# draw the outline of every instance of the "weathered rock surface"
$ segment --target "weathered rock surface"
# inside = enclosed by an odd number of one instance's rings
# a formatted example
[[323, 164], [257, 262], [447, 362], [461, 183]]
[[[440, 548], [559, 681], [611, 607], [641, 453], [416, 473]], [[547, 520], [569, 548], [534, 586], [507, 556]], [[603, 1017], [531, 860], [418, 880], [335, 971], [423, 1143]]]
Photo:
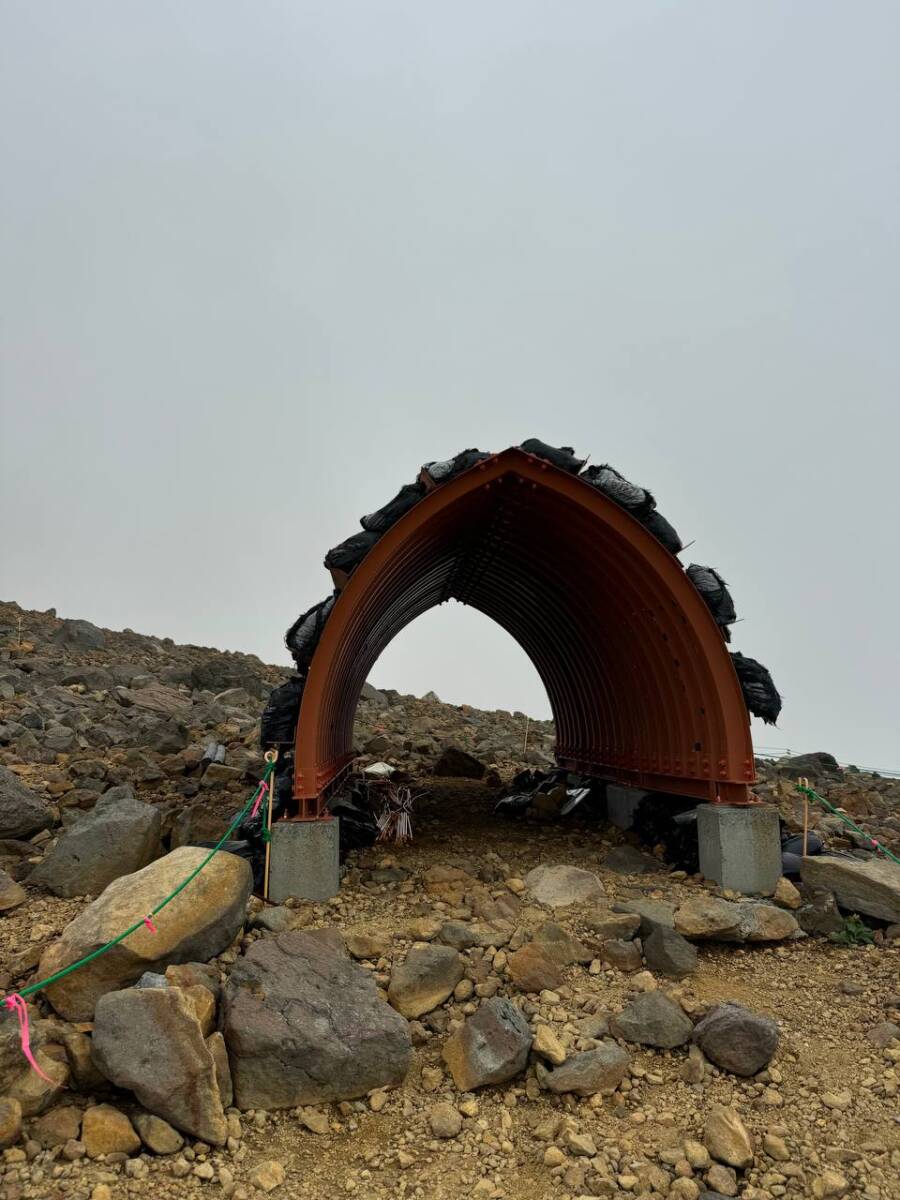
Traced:
[[465, 963], [457, 951], [450, 946], [428, 944], [412, 947], [405, 961], [392, 971], [388, 994], [389, 1003], [406, 1018], [413, 1019], [431, 1011], [447, 1000], [463, 976]]
[[534, 898], [540, 903], [553, 907], [565, 907], [577, 903], [588, 903], [602, 899], [605, 895], [603, 884], [595, 873], [577, 867], [566, 865], [543, 865], [533, 869], [525, 876], [524, 881]]
[[22, 1108], [18, 1101], [10, 1097], [0, 1097], [0, 1150], [13, 1146], [20, 1138], [22, 1131]]
[[753, 1164], [753, 1150], [750, 1137], [736, 1108], [719, 1105], [714, 1105], [707, 1119], [704, 1132], [704, 1144], [713, 1158], [720, 1162], [738, 1169], [743, 1169]]
[[93, 1038], [93, 1061], [105, 1077], [118, 1086], [132, 1091], [144, 1108], [192, 1136], [215, 1145], [225, 1144], [227, 1130], [214, 1061], [189, 998], [179, 988], [133, 988], [106, 994], [97, 1002]]
[[737, 903], [711, 896], [698, 895], [684, 902], [674, 914], [674, 929], [688, 939], [733, 942], [757, 942], [778, 941], [797, 936], [800, 927], [791, 913], [774, 905], [745, 902]]
[[144, 1145], [155, 1154], [166, 1155], [177, 1153], [184, 1144], [184, 1139], [178, 1131], [166, 1121], [159, 1117], [145, 1112], [137, 1112], [133, 1118], [133, 1123]]
[[89, 1158], [97, 1158], [104, 1155], [115, 1154], [132, 1154], [140, 1148], [140, 1139], [127, 1116], [115, 1107], [107, 1104], [100, 1104], [86, 1110], [83, 1118], [81, 1139]]
[[480, 779], [485, 775], [486, 767], [480, 761], [457, 746], [451, 745], [445, 747], [435, 762], [433, 768], [433, 774], [440, 777], [450, 777]]
[[122, 795], [122, 789], [117, 788], [100, 797], [93, 809], [62, 834], [58, 842], [31, 874], [29, 882], [43, 886], [57, 896], [97, 895], [116, 879], [140, 870], [156, 858], [160, 850], [161, 817], [157, 809], [136, 799], [131, 795]]
[[444, 1044], [442, 1055], [449, 1068], [455, 1084], [460, 1091], [469, 1091], [486, 1085], [502, 1083], [514, 1077], [524, 1070], [532, 1042], [532, 1034], [527, 1021], [519, 1009], [507, 999], [496, 997], [484, 1001], [476, 1012]]
[[[90, 1020], [100, 996], [136, 981], [145, 971], [160, 972], [169, 964], [208, 959], [227, 948], [243, 925], [252, 882], [250, 864], [227, 852], [218, 853], [183, 892], [156, 917], [157, 934], [142, 927], [110, 951], [48, 988], [45, 994], [58, 1013], [69, 1020]], [[42, 956], [38, 970], [42, 977], [59, 970], [108, 942], [134, 922], [137, 914], [147, 913], [177, 886], [209, 853], [201, 848], [181, 847], [132, 875], [117, 879], [70, 924]]]
[[680, 1007], [661, 991], [651, 991], [643, 994], [626, 1006], [624, 1010], [610, 1019], [610, 1030], [614, 1035], [626, 1041], [665, 1048], [671, 1048], [682, 1045], [688, 1041], [693, 1031], [693, 1024]]
[[853, 858], [843, 858], [821, 855], [803, 859], [801, 865], [801, 878], [808, 886], [823, 888], [833, 893], [841, 907], [846, 910], [892, 922], [900, 922], [900, 866], [887, 859], [871, 859], [867, 861]]
[[741, 1076], [753, 1076], [768, 1064], [777, 1049], [779, 1038], [778, 1025], [772, 1019], [753, 1012], [740, 1005], [728, 1003], [717, 1006], [698, 1023], [693, 1032], [693, 1039], [709, 1060], [721, 1068]]
[[411, 1038], [406, 1020], [380, 998], [371, 976], [332, 943], [305, 932], [291, 932], [254, 943], [233, 968], [224, 992], [224, 1033], [231, 1064], [235, 1101], [239, 1108], [278, 1108], [355, 1098], [379, 1087], [396, 1086], [403, 1081], [411, 1061]]
[[696, 948], [679, 933], [663, 926], [657, 926], [643, 942], [643, 952], [648, 968], [669, 978], [678, 980], [686, 977], [696, 969], [698, 958]]
[[47, 805], [11, 771], [4, 767], [0, 767], [0, 838], [26, 838], [52, 825], [52, 813]]
[[17, 907], [26, 900], [26, 893], [23, 887], [18, 883], [4, 870], [0, 867], [0, 912], [8, 911]]
[[546, 948], [536, 941], [531, 941], [510, 955], [507, 961], [507, 971], [510, 979], [519, 990], [525, 992], [539, 992], [545, 989], [554, 989], [561, 983], [563, 976], [562, 967]]
[[626, 1051], [613, 1043], [606, 1043], [594, 1049], [573, 1054], [560, 1065], [551, 1070], [538, 1063], [537, 1075], [540, 1086], [555, 1093], [573, 1093], [580, 1096], [589, 1096], [599, 1092], [609, 1092], [614, 1090], [627, 1074], [631, 1060]]

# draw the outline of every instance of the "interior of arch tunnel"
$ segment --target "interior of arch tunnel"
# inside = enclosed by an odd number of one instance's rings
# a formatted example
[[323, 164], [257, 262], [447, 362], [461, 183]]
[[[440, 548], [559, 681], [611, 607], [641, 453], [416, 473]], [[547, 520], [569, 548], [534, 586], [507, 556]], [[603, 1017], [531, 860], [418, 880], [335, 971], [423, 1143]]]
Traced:
[[426, 491], [373, 545], [345, 579], [315, 647], [304, 684], [295, 744], [294, 796], [307, 816], [319, 811], [326, 791], [354, 759], [353, 719], [360, 690], [378, 657], [403, 628], [429, 609], [452, 598], [474, 607], [509, 632], [530, 658], [546, 689], [557, 731], [556, 755], [560, 766], [635, 787], [733, 803], [746, 801], [755, 774], [747, 705], [721, 629], [676, 556], [626, 510], [584, 479], [520, 448], [483, 459], [448, 482]]

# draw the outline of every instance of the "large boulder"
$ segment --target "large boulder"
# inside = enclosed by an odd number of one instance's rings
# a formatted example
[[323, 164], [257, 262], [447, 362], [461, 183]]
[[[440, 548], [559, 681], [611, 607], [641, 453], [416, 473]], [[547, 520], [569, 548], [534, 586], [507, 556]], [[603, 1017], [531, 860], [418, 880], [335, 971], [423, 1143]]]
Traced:
[[[227, 948], [243, 926], [253, 877], [248, 863], [234, 855], [220, 851], [154, 919], [157, 933], [142, 926], [121, 943], [47, 988], [45, 995], [58, 1013], [70, 1021], [90, 1020], [100, 996], [136, 982], [144, 972], [162, 973], [169, 964], [208, 960]], [[210, 851], [201, 848], [181, 847], [132, 875], [118, 878], [65, 928], [60, 938], [45, 951], [38, 967], [41, 978], [53, 974], [103, 946], [151, 910], [204, 861]]]
[[371, 974], [352, 961], [337, 941], [311, 932], [290, 932], [254, 943], [233, 969], [224, 992], [224, 1033], [230, 1057], [235, 1103], [239, 1108], [271, 1108], [292, 1107], [360, 1097], [377, 1088], [396, 1086], [403, 1081], [411, 1061], [411, 1040], [407, 1021], [380, 998]]
[[434, 776], [480, 779], [484, 776], [486, 769], [485, 765], [471, 755], [455, 745], [449, 745], [444, 748], [432, 767]]
[[118, 1087], [131, 1090], [144, 1108], [182, 1131], [211, 1144], [222, 1145], [228, 1137], [215, 1063], [190, 998], [177, 987], [131, 988], [101, 996], [96, 1006], [92, 1044], [93, 1061], [104, 1076]]
[[728, 942], [762, 942], [779, 941], [798, 936], [800, 929], [796, 919], [790, 912], [771, 904], [750, 902], [733, 902], [707, 895], [698, 895], [687, 900], [679, 907], [674, 916], [674, 928], [681, 935], [692, 940], [706, 940]]
[[66, 897], [97, 895], [118, 877], [138, 871], [153, 861], [160, 851], [161, 818], [159, 811], [116, 788], [100, 797], [93, 809], [69, 828], [31, 874], [29, 881], [43, 886], [57, 896]]
[[807, 857], [801, 861], [801, 879], [811, 888], [822, 888], [833, 893], [841, 907], [847, 911], [863, 914], [893, 923], [900, 922], [900, 866], [887, 859], [871, 859], [866, 861], [853, 858], [821, 855]]
[[18, 839], [27, 837], [51, 826], [53, 818], [51, 811], [40, 797], [33, 792], [11, 771], [0, 766], [0, 838]]
[[523, 881], [536, 901], [554, 908], [567, 906], [577, 903], [587, 903], [604, 898], [605, 894], [603, 884], [595, 873], [569, 865], [541, 865], [528, 872]]
[[439, 945], [414, 945], [409, 952], [405, 961], [393, 969], [388, 991], [388, 998], [391, 1005], [406, 1018], [413, 1019], [431, 1011], [447, 1000], [464, 975], [464, 960], [451, 946]]
[[106, 642], [105, 633], [100, 628], [85, 620], [77, 619], [67, 619], [62, 621], [60, 625], [52, 635], [52, 641], [58, 645], [75, 650], [91, 650], [104, 648]]
[[775, 1021], [732, 1002], [715, 1006], [694, 1028], [693, 1039], [709, 1060], [722, 1069], [746, 1077], [754, 1075], [765, 1067], [774, 1055], [779, 1039], [779, 1029]]
[[445, 1042], [442, 1054], [459, 1091], [470, 1091], [486, 1085], [502, 1083], [511, 1079], [525, 1069], [533, 1038], [528, 1022], [520, 1010], [507, 999], [496, 997], [484, 1001], [475, 1013]]
[[627, 1005], [625, 1009], [610, 1020], [610, 1031], [617, 1037], [629, 1042], [665, 1048], [677, 1047], [687, 1042], [691, 1036], [693, 1029], [691, 1021], [677, 1003], [660, 991], [654, 990], [641, 995]]
[[697, 965], [698, 958], [697, 949], [679, 933], [663, 926], [657, 926], [649, 936], [643, 940], [643, 955], [648, 967], [652, 970], [673, 979], [679, 980], [691, 974]]

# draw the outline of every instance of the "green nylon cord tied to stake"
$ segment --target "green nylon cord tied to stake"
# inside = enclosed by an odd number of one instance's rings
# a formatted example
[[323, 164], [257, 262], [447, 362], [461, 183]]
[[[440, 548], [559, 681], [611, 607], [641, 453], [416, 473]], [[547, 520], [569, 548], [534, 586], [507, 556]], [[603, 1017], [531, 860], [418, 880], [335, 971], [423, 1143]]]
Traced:
[[142, 916], [116, 937], [89, 954], [55, 973], [24, 988], [21, 992], [5, 998], [1, 1004], [12, 1011], [14, 996], [26, 997], [35, 994], [103, 955], [141, 928], [148, 928], [155, 932], [152, 919], [183, 891], [209, 863], [241, 823], [248, 812], [269, 787], [276, 763], [270, 762], [266, 766], [259, 784], [218, 842], [200, 864], [170, 893], [159, 902], [149, 913]]
[[810, 787], [798, 783], [796, 787], [799, 792], [820, 803], [830, 812], [837, 817], [868, 842], [876, 851], [881, 853], [900, 866], [900, 858], [876, 839], [867, 834], [846, 815], [839, 810], [827, 800]]

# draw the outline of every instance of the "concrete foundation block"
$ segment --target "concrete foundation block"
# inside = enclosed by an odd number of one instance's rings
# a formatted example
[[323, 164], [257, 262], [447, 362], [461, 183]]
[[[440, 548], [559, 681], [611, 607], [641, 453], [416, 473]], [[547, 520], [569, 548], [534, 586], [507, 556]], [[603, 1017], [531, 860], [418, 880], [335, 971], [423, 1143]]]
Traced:
[[340, 881], [339, 835], [339, 817], [322, 820], [281, 820], [272, 825], [270, 852], [269, 899], [280, 904], [290, 896], [317, 901], [327, 900], [338, 893]]
[[697, 807], [697, 825], [700, 870], [705, 877], [728, 889], [747, 894], [772, 894], [782, 873], [781, 845], [778, 810], [772, 805], [729, 806], [708, 804]]
[[631, 829], [635, 813], [639, 804], [649, 793], [643, 790], [609, 784], [606, 789], [607, 809], [607, 818], [611, 823], [624, 830]]

